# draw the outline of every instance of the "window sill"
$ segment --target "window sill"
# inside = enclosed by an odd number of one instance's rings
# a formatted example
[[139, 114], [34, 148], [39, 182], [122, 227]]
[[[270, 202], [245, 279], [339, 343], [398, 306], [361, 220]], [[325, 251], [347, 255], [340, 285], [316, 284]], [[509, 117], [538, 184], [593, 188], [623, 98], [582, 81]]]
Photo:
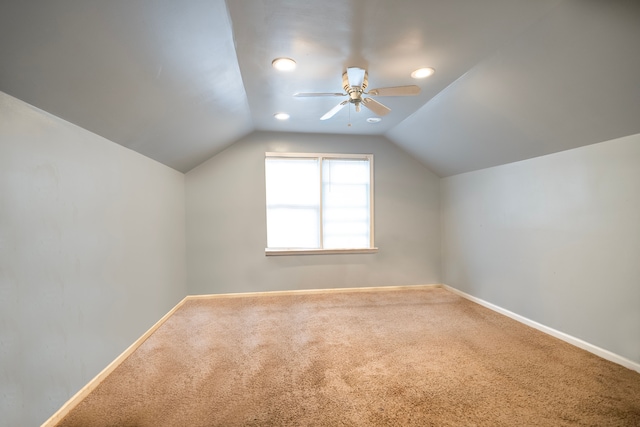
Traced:
[[379, 248], [376, 247], [372, 248], [343, 249], [275, 249], [265, 248], [265, 256], [278, 256], [301, 255], [324, 255], [347, 254], [364, 254], [377, 253]]

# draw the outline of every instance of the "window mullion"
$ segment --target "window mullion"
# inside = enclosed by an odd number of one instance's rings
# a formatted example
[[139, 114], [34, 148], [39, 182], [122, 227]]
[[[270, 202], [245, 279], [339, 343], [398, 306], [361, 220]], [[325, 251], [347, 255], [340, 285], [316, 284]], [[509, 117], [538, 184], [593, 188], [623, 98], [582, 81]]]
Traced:
[[320, 197], [319, 204], [319, 231], [320, 235], [319, 238], [320, 248], [323, 249], [324, 247], [324, 242], [323, 219], [323, 157], [319, 156], [319, 183], [320, 187], [319, 196]]

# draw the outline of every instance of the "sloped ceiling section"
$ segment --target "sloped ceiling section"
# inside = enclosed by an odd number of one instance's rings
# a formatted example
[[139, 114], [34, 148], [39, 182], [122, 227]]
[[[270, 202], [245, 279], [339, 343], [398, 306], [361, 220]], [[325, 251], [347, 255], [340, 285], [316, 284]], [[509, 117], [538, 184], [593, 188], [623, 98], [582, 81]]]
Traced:
[[0, 10], [0, 90], [178, 170], [185, 172], [253, 130], [251, 115], [235, 53], [229, 16], [224, 0], [196, 1], [148, 0], [116, 1], [88, 0], [23, 1], [3, 1]]
[[526, 159], [633, 134], [640, 133], [640, 1], [562, 1], [552, 11], [489, 57], [482, 61], [424, 105], [414, 114], [386, 134], [388, 138], [414, 155], [439, 176], [447, 176]]
[[[409, 152], [442, 177], [529, 158], [640, 132], [640, 0], [253, 0], [5, 0], [0, 2], [0, 90], [180, 171], [188, 171], [254, 130], [346, 134], [381, 134]], [[365, 108], [357, 114], [351, 105], [326, 122], [318, 119], [344, 98], [294, 98], [295, 92], [342, 92], [342, 72], [351, 65], [368, 69], [370, 88], [415, 84], [423, 89], [418, 96], [378, 98], [392, 110], [378, 125], [365, 120], [375, 115]], [[279, 56], [293, 57], [299, 66], [293, 73], [277, 73], [270, 62]], [[424, 80], [412, 80], [410, 72], [425, 65], [436, 68], [436, 75]], [[272, 114], [283, 111], [292, 116], [287, 122], [276, 121]]]

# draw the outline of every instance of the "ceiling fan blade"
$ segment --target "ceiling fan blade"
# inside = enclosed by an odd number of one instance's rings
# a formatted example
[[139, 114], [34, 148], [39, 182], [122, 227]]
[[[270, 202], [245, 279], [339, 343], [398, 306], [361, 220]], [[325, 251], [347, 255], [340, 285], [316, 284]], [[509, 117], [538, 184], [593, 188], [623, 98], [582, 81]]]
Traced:
[[363, 69], [356, 67], [347, 68], [347, 73], [349, 85], [353, 87], [362, 87], [366, 71]]
[[389, 113], [392, 110], [379, 102], [371, 98], [363, 98], [362, 103], [366, 107], [379, 116], [383, 116]]
[[296, 93], [292, 96], [297, 97], [316, 97], [335, 96], [347, 96], [347, 94], [343, 93]]
[[349, 101], [350, 100], [345, 100], [331, 109], [331, 110], [321, 117], [320, 120], [326, 120], [332, 117], [344, 107]]
[[419, 86], [413, 85], [406, 85], [408, 86], [387, 87], [372, 89], [368, 92], [369, 95], [376, 96], [411, 96], [419, 94], [421, 90]]

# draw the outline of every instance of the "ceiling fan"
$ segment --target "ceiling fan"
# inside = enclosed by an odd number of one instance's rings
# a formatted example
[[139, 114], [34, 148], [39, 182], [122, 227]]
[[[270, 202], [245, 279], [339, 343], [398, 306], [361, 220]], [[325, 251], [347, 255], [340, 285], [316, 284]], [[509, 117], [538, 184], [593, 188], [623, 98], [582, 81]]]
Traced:
[[415, 85], [377, 88], [365, 92], [368, 85], [368, 74], [366, 70], [358, 67], [348, 67], [342, 76], [343, 82], [343, 88], [346, 93], [295, 93], [293, 97], [311, 97], [334, 96], [348, 96], [349, 98], [338, 104], [320, 118], [320, 120], [326, 120], [332, 117], [336, 114], [349, 103], [354, 104], [356, 112], [359, 112], [361, 104], [379, 116], [383, 116], [389, 113], [391, 109], [370, 97], [364, 99], [363, 95], [378, 96], [412, 96], [420, 93], [420, 88]]

